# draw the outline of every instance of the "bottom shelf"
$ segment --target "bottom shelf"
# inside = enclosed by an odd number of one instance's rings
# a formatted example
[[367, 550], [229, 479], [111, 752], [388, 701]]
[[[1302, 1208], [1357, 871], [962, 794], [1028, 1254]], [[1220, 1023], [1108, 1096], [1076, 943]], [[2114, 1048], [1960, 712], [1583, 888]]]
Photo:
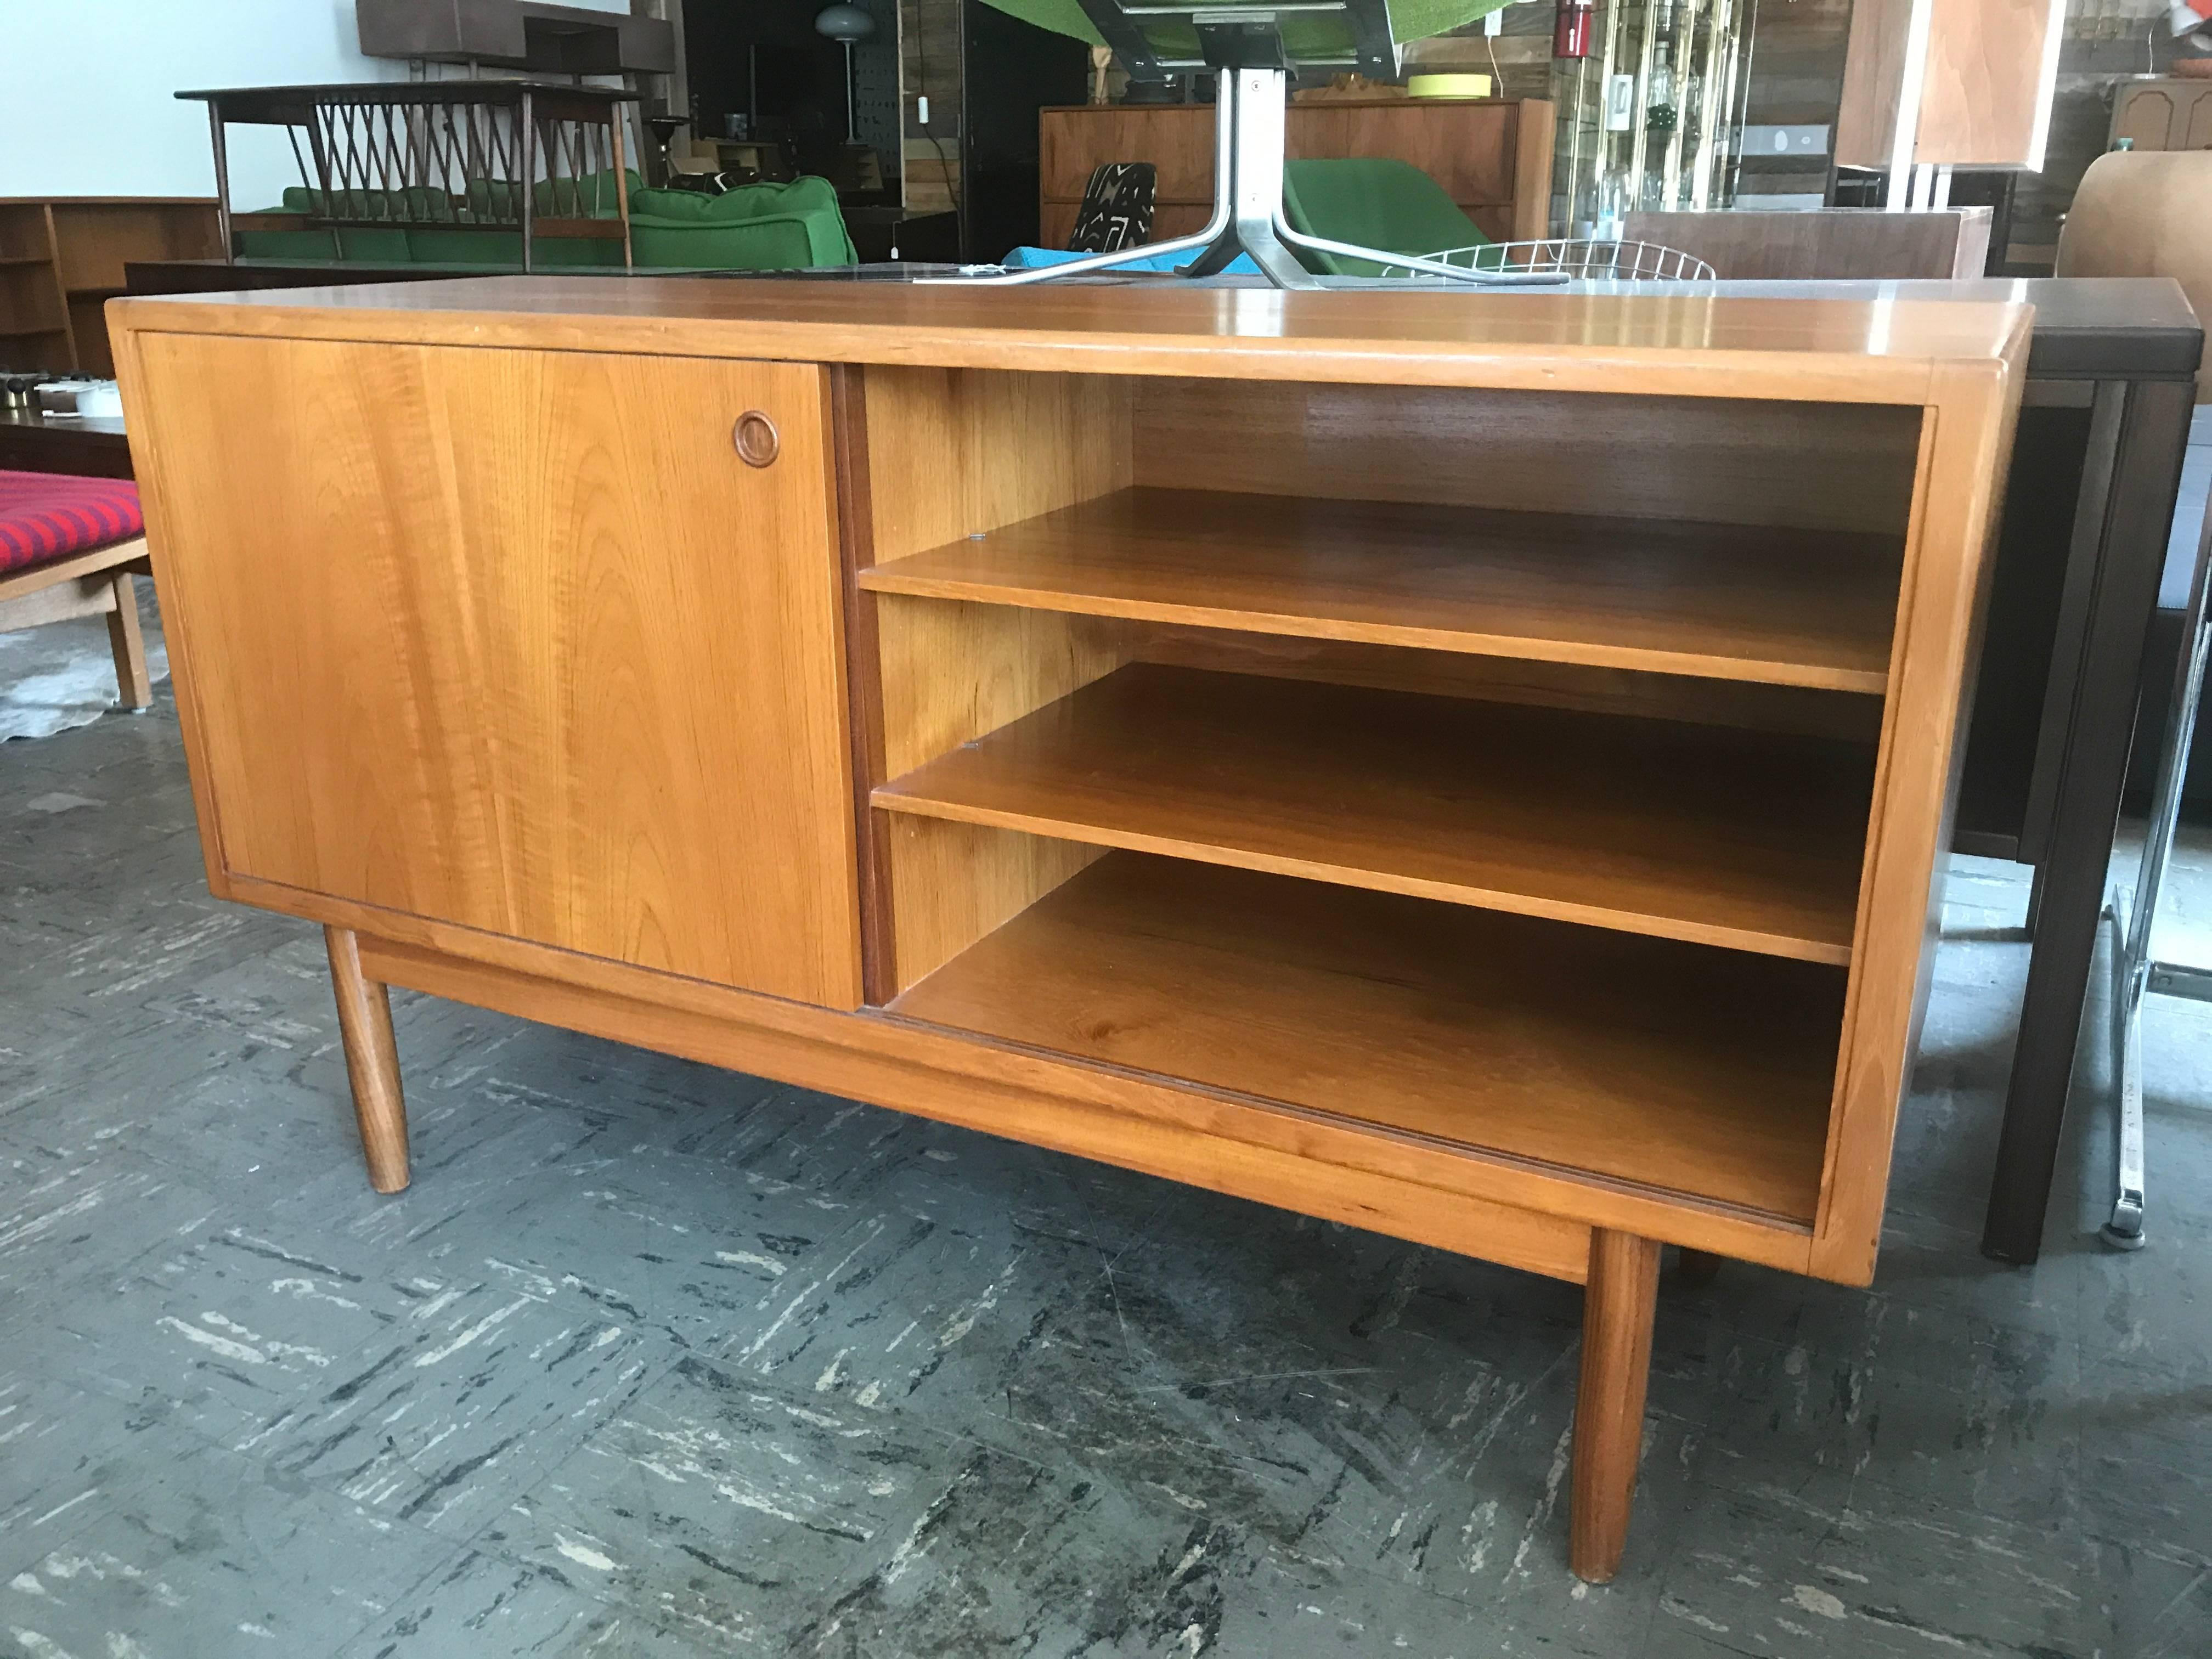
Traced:
[[1009, 1042], [1176, 1079], [1809, 1224], [1816, 1209], [1847, 976], [1844, 969], [1127, 852], [1093, 865], [896, 998], [895, 1014]]

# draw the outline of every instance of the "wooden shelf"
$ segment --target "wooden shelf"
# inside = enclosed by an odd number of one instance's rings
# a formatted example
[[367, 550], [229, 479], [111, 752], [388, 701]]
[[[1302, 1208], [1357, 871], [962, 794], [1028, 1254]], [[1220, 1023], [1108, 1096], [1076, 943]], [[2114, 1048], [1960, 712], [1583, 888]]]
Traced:
[[1875, 766], [1866, 745], [1709, 726], [1177, 668], [1131, 665], [874, 791], [877, 807], [1840, 965], [1849, 962]]
[[67, 330], [61, 324], [49, 326], [0, 326], [0, 338], [19, 338], [64, 334]]
[[1808, 1225], [1816, 1212], [1847, 975], [1841, 970], [1270, 875], [1117, 851], [1054, 890], [898, 997], [890, 1012], [921, 1022], [1378, 1126], [1566, 1171], [1751, 1211], [1791, 1225]]
[[1884, 692], [1902, 561], [1898, 538], [1842, 532], [1490, 511], [1426, 505], [1136, 488], [864, 570], [860, 585], [871, 590], [1176, 623], [1875, 693]]

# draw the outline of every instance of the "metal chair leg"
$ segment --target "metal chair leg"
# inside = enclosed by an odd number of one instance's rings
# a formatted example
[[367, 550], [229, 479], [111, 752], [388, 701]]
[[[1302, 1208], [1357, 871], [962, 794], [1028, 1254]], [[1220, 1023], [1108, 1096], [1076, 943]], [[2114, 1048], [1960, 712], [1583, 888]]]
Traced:
[[1566, 282], [1565, 273], [1468, 267], [1428, 258], [1340, 243], [1302, 234], [1289, 224], [1282, 207], [1287, 75], [1279, 68], [1224, 69], [1218, 76], [1216, 115], [1215, 210], [1207, 227], [1190, 236], [1078, 260], [1012, 271], [986, 270], [922, 282], [1004, 286], [1038, 283], [1102, 272], [1168, 253], [1198, 249], [1196, 258], [1176, 270], [1180, 277], [1218, 275], [1241, 253], [1249, 255], [1275, 288], [1298, 291], [1324, 286], [1297, 258], [1294, 249], [1350, 258], [1460, 283], [1482, 287], [1555, 286]]
[[2118, 1089], [2116, 1158], [2116, 1194], [2112, 1213], [2099, 1232], [2103, 1242], [2113, 1249], [2132, 1252], [2145, 1245], [2145, 1165], [2141, 1068], [2141, 1000], [2130, 970], [2118, 908], [2108, 903], [2104, 915], [2112, 929], [2113, 978], [2112, 1021]]
[[2212, 576], [2212, 501], [2198, 548], [2153, 801], [2133, 900], [2123, 930], [2117, 901], [2106, 912], [2114, 926], [2113, 1036], [2118, 1079], [2116, 1193], [2111, 1217], [2100, 1231], [2104, 1241], [2118, 1249], [2142, 1249], [2146, 1219], [2146, 1159], [2141, 1072], [2142, 999], [2150, 992], [2212, 1001], [2212, 975], [2180, 964], [2160, 963], [2151, 956], [2152, 934], [2179, 822], [2183, 785], [2200, 705], [2208, 655], [2208, 578]]

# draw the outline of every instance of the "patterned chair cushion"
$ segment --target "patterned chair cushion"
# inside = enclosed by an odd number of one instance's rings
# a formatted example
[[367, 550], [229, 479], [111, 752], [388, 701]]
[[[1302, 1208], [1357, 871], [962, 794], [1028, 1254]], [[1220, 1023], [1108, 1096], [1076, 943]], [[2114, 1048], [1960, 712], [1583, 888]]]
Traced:
[[1087, 185], [1070, 240], [1070, 249], [1092, 253], [1103, 253], [1139, 246], [1150, 239], [1154, 216], [1157, 177], [1155, 166], [1150, 162], [1102, 163], [1094, 171]]
[[142, 534], [143, 521], [137, 486], [130, 481], [0, 470], [0, 576]]

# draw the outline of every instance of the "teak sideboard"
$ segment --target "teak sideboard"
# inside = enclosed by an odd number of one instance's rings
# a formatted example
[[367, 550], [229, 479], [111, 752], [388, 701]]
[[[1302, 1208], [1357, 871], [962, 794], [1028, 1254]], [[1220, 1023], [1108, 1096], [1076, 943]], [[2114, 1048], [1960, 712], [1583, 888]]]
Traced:
[[1967, 680], [2032, 313], [2017, 305], [1091, 287], [1012, 291], [777, 282], [511, 278], [118, 303], [112, 314], [212, 890], [324, 924], [371, 1181], [389, 1192], [409, 1178], [400, 1074], [385, 988], [392, 984], [891, 1106], [1586, 1285], [1571, 1561], [1594, 1581], [1617, 1569], [1635, 1480], [1662, 1245], [1863, 1285], [1873, 1274], [1895, 1121], [1923, 1002]]

